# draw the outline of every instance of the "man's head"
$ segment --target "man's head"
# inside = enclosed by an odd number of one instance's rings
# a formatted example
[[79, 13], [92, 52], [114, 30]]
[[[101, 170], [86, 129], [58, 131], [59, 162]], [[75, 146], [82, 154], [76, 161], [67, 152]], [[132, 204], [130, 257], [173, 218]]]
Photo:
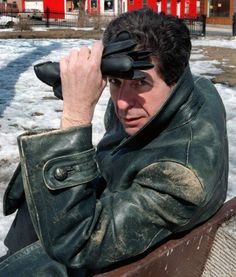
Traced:
[[121, 14], [119, 17], [110, 22], [104, 33], [103, 40], [104, 45], [106, 45], [114, 39], [119, 32], [124, 31], [128, 31], [133, 39], [138, 43], [137, 49], [145, 50], [151, 50], [156, 60], [157, 69], [160, 75], [167, 85], [172, 85], [176, 83], [182, 74], [189, 61], [191, 49], [191, 43], [189, 31], [185, 24], [179, 18], [162, 14], [158, 14], [149, 9], [144, 9], [138, 10]]
[[122, 14], [111, 22], [108, 26], [104, 34], [103, 41], [105, 45], [109, 44], [122, 31], [128, 31], [133, 39], [137, 42], [136, 50], [150, 50], [152, 53], [151, 60], [155, 67], [144, 72], [147, 76], [144, 81], [126, 80], [114, 78], [109, 78], [110, 84], [111, 95], [117, 115], [127, 133], [132, 135], [142, 128], [161, 108], [171, 93], [173, 87], [177, 82], [188, 64], [191, 50], [191, 44], [189, 30], [181, 20], [175, 17], [158, 14], [149, 9], [143, 9]]

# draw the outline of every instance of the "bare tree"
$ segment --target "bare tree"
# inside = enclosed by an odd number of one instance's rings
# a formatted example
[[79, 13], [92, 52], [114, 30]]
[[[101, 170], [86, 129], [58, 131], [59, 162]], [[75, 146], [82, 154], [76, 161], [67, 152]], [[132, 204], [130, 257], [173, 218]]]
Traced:
[[74, 10], [79, 10], [79, 16], [78, 21], [80, 26], [83, 27], [85, 24], [85, 4], [86, 0], [73, 0]]

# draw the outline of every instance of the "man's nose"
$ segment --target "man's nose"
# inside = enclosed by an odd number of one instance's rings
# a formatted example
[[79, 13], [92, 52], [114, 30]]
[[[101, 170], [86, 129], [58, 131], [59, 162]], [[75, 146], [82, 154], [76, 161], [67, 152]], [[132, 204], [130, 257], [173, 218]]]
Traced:
[[135, 105], [134, 104], [134, 99], [133, 97], [134, 93], [132, 93], [132, 88], [129, 84], [129, 82], [125, 80], [120, 87], [117, 100], [117, 105], [118, 109], [123, 110], [125, 110], [131, 106]]

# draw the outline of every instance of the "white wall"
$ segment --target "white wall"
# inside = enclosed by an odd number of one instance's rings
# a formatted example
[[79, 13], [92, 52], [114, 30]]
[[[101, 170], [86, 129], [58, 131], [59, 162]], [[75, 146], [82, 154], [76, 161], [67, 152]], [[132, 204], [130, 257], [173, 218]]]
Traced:
[[25, 1], [25, 9], [38, 9], [43, 12], [43, 1]]

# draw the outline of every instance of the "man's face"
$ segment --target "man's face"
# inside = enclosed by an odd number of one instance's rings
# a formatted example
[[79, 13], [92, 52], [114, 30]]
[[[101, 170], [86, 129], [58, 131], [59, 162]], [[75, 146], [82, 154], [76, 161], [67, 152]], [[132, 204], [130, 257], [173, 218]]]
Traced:
[[158, 112], [165, 102], [171, 93], [172, 87], [168, 86], [160, 77], [154, 68], [150, 69], [151, 70], [144, 71], [146, 76], [144, 80], [127, 80], [116, 78], [109, 78], [110, 88], [111, 97], [114, 104], [116, 113], [118, 117], [124, 128], [125, 132], [129, 135], [133, 135], [139, 130]]

